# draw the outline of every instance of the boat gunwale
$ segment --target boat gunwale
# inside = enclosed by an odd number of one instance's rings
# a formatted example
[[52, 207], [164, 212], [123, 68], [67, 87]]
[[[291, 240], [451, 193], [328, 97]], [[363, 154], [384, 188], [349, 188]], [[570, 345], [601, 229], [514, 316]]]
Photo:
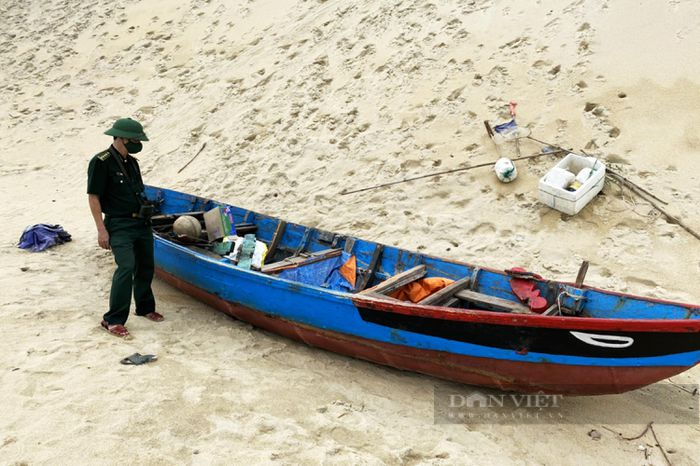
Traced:
[[352, 295], [356, 305], [378, 311], [395, 313], [412, 316], [464, 322], [473, 322], [514, 326], [553, 328], [561, 328], [567, 330], [635, 331], [636, 332], [647, 332], [696, 333], [700, 332], [700, 319], [624, 319], [589, 317], [558, 316], [535, 314], [522, 314], [474, 309], [457, 309], [439, 306], [422, 305], [413, 303], [386, 299], [376, 296], [364, 296]]

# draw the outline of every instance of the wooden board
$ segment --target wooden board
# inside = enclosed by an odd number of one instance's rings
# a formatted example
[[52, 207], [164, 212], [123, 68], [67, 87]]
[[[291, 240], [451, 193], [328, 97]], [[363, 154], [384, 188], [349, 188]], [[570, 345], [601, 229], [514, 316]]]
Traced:
[[383, 245], [378, 244], [374, 251], [368, 267], [362, 274], [356, 285], [356, 290], [360, 291], [364, 290], [374, 274], [379, 262], [380, 257], [383, 250]]
[[307, 253], [296, 256], [292, 256], [280, 261], [264, 265], [261, 271], [268, 274], [279, 272], [286, 269], [299, 267], [330, 258], [339, 256], [343, 251], [340, 249], [328, 249], [312, 253]]
[[361, 293], [371, 297], [374, 297], [386, 300], [389, 300], [399, 302], [405, 302], [398, 299], [382, 294], [378, 293], [370, 292], [366, 290], [362, 292]]
[[423, 277], [426, 273], [426, 265], [421, 264], [391, 277], [375, 286], [360, 292], [362, 293], [375, 294], [382, 294], [386, 295], [407, 284]]
[[443, 305], [443, 306], [448, 307], [452, 307], [456, 306], [459, 302], [459, 299], [454, 297], [450, 297]]
[[301, 254], [306, 248], [309, 241], [311, 235], [314, 230], [314, 229], [309, 227], [307, 228], [306, 228], [303, 236], [301, 242], [296, 249], [294, 255], [296, 256]]
[[351, 254], [355, 244], [356, 239], [351, 237], [347, 238], [345, 244], [344, 248], [344, 252]]
[[533, 312], [525, 305], [508, 300], [468, 290], [462, 290], [457, 292], [454, 296], [462, 300], [473, 303], [488, 310], [512, 312], [526, 314], [533, 314]]
[[284, 234], [287, 223], [283, 220], [280, 220], [277, 226], [269, 246], [267, 254], [268, 257], [272, 258], [282, 237]]
[[469, 288], [472, 282], [472, 276], [466, 277], [454, 282], [446, 287], [426, 297], [417, 303], [419, 304], [424, 305], [431, 305], [440, 306], [451, 298], [454, 294], [463, 289]]
[[547, 310], [546, 310], [540, 315], [561, 315], [561, 313], [559, 307], [557, 303], [552, 304]]
[[243, 223], [239, 224], [236, 224], [235, 227], [237, 236], [241, 236], [242, 237], [246, 235], [247, 234], [255, 234], [257, 231], [257, 225], [249, 223]]

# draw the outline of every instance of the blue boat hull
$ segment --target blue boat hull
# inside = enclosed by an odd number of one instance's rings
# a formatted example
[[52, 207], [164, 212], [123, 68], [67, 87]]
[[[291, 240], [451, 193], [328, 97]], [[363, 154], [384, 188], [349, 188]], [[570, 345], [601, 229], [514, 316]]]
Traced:
[[[700, 361], [700, 322], [696, 319], [624, 319], [513, 315], [483, 311], [453, 310], [435, 306], [422, 306], [364, 295], [336, 292], [237, 267], [229, 263], [212, 258], [156, 235], [155, 253], [158, 276], [187, 293], [234, 317], [270, 331], [334, 352], [458, 382], [524, 392], [539, 392], [584, 395], [619, 393], [653, 383], [688, 369]], [[632, 343], [623, 347], [602, 343], [607, 336]], [[667, 312], [676, 312], [677, 304], [658, 301], [658, 305]], [[186, 195], [165, 190], [156, 190], [160, 198]], [[175, 204], [168, 209], [172, 212], [182, 211], [182, 206]], [[679, 306], [678, 313], [695, 311]], [[448, 263], [446, 269], [460, 264]]]

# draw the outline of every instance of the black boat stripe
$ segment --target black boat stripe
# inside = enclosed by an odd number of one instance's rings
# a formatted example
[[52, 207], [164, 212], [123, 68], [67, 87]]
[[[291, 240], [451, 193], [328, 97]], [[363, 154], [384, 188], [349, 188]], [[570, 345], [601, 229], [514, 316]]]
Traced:
[[616, 338], [617, 343], [628, 337], [632, 344], [622, 347], [615, 347], [608, 345], [593, 345], [575, 336], [567, 329], [500, 325], [496, 324], [460, 321], [451, 321], [427, 317], [401, 314], [358, 307], [361, 318], [365, 321], [396, 329], [489, 347], [507, 349], [522, 353], [530, 352], [585, 357], [603, 357], [626, 358], [661, 356], [700, 350], [700, 339], [695, 333], [639, 332], [612, 332], [598, 331], [594, 334], [599, 342], [604, 338]]

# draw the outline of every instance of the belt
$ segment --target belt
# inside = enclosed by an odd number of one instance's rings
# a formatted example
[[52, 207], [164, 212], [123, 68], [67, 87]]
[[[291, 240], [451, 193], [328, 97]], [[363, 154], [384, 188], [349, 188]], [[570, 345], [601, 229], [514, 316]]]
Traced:
[[137, 213], [130, 213], [128, 214], [121, 214], [117, 215], [111, 214], [105, 214], [105, 217], [112, 218], [133, 218], [137, 219], [142, 217]]

